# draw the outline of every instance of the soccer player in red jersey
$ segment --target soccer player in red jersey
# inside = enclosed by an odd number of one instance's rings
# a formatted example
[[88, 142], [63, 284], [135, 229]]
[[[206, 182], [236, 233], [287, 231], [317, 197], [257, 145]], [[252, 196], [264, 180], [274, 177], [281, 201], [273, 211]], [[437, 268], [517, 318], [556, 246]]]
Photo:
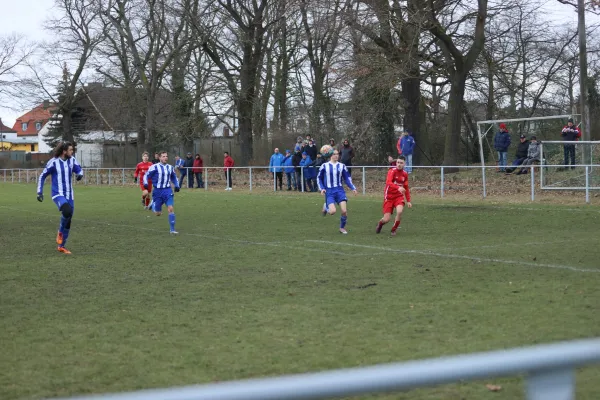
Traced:
[[391, 235], [395, 236], [398, 228], [401, 222], [402, 213], [405, 205], [410, 208], [412, 207], [409, 187], [408, 182], [408, 173], [404, 170], [405, 160], [405, 156], [399, 156], [396, 162], [396, 168], [390, 168], [387, 175], [385, 191], [384, 192], [383, 217], [378, 223], [376, 230], [377, 234], [381, 232], [383, 226], [390, 221], [394, 208], [396, 213], [394, 224], [391, 231]]
[[[138, 163], [134, 175], [134, 182], [137, 183], [139, 176], [139, 181], [142, 192], [144, 193], [144, 189], [143, 180], [144, 176], [153, 163], [149, 161], [149, 153], [145, 151], [142, 155], [142, 162]], [[152, 183], [149, 179], [148, 184], [148, 194], [142, 194], [142, 205], [145, 209], [149, 209], [151, 198], [150, 194], [152, 190]]]

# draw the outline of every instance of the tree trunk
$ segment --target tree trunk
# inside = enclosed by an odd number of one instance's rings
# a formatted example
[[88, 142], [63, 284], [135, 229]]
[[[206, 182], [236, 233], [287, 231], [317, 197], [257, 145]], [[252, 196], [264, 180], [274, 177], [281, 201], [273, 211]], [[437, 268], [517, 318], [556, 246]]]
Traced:
[[[461, 122], [463, 102], [466, 80], [466, 73], [457, 71], [451, 75], [451, 86], [448, 105], [448, 117], [443, 166], [458, 166], [458, 154], [461, 132]], [[445, 170], [449, 173], [458, 172], [458, 168], [449, 168]]]
[[62, 122], [63, 135], [62, 140], [74, 143], [74, 136], [73, 132], [72, 121], [73, 105], [70, 99], [65, 105], [62, 114], [62, 119], [61, 124]]
[[[415, 149], [413, 163], [418, 164], [422, 162], [423, 156], [422, 152], [418, 150], [423, 148], [423, 146], [428, 147], [421, 139], [421, 120], [420, 111], [421, 95], [420, 80], [418, 77], [418, 70], [410, 73], [411, 78], [407, 78], [401, 81], [402, 94], [404, 102], [404, 115], [403, 126], [405, 130], [410, 130], [419, 148]], [[416, 73], [416, 77], [412, 76]]]

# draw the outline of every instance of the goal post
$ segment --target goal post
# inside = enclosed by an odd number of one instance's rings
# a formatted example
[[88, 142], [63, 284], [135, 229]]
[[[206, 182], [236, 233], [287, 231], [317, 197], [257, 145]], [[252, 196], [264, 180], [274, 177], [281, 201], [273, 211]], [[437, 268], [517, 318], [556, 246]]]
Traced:
[[544, 162], [543, 168], [540, 169], [540, 188], [547, 190], [600, 190], [600, 141], [542, 141], [540, 144], [540, 157]]
[[503, 123], [507, 125], [509, 133], [511, 136], [511, 146], [509, 149], [509, 160], [514, 157], [516, 146], [519, 142], [519, 137], [522, 133], [529, 139], [530, 136], [535, 135], [538, 141], [550, 140], [560, 138], [560, 133], [562, 128], [567, 122], [569, 118], [577, 117], [581, 114], [563, 114], [558, 115], [522, 118], [512, 118], [500, 119], [477, 121], [478, 137], [483, 189], [483, 197], [485, 198], [487, 194], [486, 189], [486, 166], [484, 146], [487, 144], [490, 149], [491, 158], [496, 162], [495, 152], [488, 140], [487, 134], [494, 129], [498, 130], [499, 124]]

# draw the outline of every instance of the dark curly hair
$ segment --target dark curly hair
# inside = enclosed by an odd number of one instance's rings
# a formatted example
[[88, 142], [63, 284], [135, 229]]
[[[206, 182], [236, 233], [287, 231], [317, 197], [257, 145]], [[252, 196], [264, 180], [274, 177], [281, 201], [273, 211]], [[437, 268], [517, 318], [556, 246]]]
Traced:
[[70, 142], [66, 141], [62, 141], [64, 142], [59, 142], [58, 144], [53, 151], [53, 156], [56, 158], [60, 158], [65, 150], [66, 152], [71, 145], [74, 149], [74, 144]]

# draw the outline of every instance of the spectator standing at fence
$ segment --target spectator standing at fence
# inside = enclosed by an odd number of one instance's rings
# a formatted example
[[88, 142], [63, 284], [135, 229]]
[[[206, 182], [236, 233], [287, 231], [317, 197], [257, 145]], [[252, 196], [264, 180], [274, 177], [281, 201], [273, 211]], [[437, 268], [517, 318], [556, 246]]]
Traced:
[[290, 150], [285, 150], [285, 155], [283, 163], [284, 169], [285, 175], [286, 173], [288, 191], [292, 190], [292, 186], [296, 190], [296, 182], [295, 169], [293, 165], [293, 157]]
[[307, 134], [306, 137], [305, 143], [308, 143], [312, 141], [315, 146], [316, 146], [316, 140], [313, 139], [311, 134]]
[[313, 182], [316, 183], [313, 175], [314, 169], [312, 166], [312, 160], [307, 152], [302, 152], [302, 160], [300, 161], [300, 165], [303, 170], [303, 176], [305, 181], [305, 185], [306, 191], [315, 191], [315, 187], [313, 186]]
[[406, 164], [403, 170], [408, 173], [412, 173], [412, 161], [414, 149], [416, 143], [410, 131], [406, 131], [402, 133], [402, 134], [398, 142], [397, 147], [399, 148], [399, 152], [405, 159]]
[[[160, 162], [159, 155], [159, 153], [154, 153], [154, 159], [152, 160], [152, 164], [156, 164]], [[177, 158], [179, 158], [178, 156]]]
[[305, 147], [304, 150], [308, 155], [311, 159], [311, 160], [315, 160], [318, 152], [318, 150], [313, 139], [309, 139], [308, 144], [309, 145]]
[[[192, 188], [193, 188], [194, 181], [194, 177], [192, 169], [194, 163], [194, 159], [191, 152], [188, 152], [184, 161], [184, 166], [187, 176], [187, 187], [191, 189]], [[180, 181], [180, 185], [182, 185], [184, 181]]]
[[282, 190], [283, 168], [284, 156], [280, 153], [279, 148], [275, 148], [273, 154], [270, 159], [269, 166], [269, 171], [272, 175], [275, 183], [275, 188], [277, 191], [277, 181], [279, 184], [279, 190]]
[[[569, 118], [566, 126], [562, 130], [561, 135], [564, 141], [577, 141], [581, 136], [581, 132], [578, 127], [574, 125], [572, 118]], [[569, 164], [571, 165], [571, 169], [575, 169], [576, 162], [575, 157], [575, 144], [570, 143], [568, 144], [564, 144], [564, 161], [565, 169], [567, 169]]]
[[297, 139], [297, 141], [294, 148], [294, 153], [299, 152], [301, 153], [303, 151], [304, 145], [304, 141], [302, 137], [303, 136], [298, 136]]
[[494, 137], [494, 147], [498, 154], [498, 158], [499, 172], [506, 172], [507, 160], [507, 153], [511, 143], [511, 139], [506, 126], [504, 123], [501, 123], [499, 127], [500, 129]]
[[203, 160], [199, 154], [196, 154], [193, 163], [192, 173], [193, 173], [196, 179], [197, 188], [202, 188], [204, 187], [203, 178], [202, 180], [203, 168]]
[[511, 173], [515, 171], [519, 165], [520, 165], [524, 162], [528, 154], [528, 150], [530, 143], [527, 139], [525, 135], [520, 135], [520, 142], [518, 145], [516, 153], [516, 157], [512, 164], [512, 167], [506, 169], [506, 173]]
[[302, 156], [300, 151], [295, 151], [293, 156], [292, 157], [292, 164], [295, 168], [296, 186], [296, 190], [301, 191], [303, 186], [302, 183], [303, 182], [302, 177], [302, 173], [301, 169], [300, 164], [302, 160]]
[[350, 177], [352, 173], [352, 161], [355, 155], [353, 147], [350, 144], [348, 139], [344, 139], [342, 145], [339, 150], [340, 154], [340, 162], [346, 165]]
[[232, 189], [232, 174], [233, 170], [232, 168], [235, 164], [233, 158], [230, 156], [228, 152], [224, 152], [224, 170], [226, 182], [226, 186], [227, 185], [225, 190], [231, 191]]
[[529, 143], [527, 157], [523, 162], [520, 170], [517, 175], [523, 174], [527, 174], [529, 169], [530, 168], [525, 168], [535, 163], [540, 161], [540, 153], [541, 155], [540, 143], [537, 141], [536, 136], [532, 136]]

